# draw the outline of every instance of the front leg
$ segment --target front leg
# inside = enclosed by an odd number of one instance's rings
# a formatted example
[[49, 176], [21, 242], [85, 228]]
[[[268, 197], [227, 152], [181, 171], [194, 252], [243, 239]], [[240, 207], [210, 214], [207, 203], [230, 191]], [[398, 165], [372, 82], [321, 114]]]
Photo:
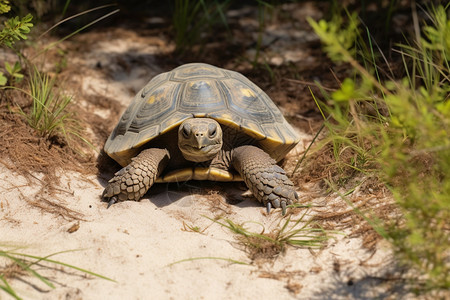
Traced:
[[270, 212], [271, 207], [282, 208], [282, 214], [284, 215], [286, 211], [286, 206], [298, 200], [298, 195], [294, 189], [294, 185], [286, 175], [286, 173], [281, 167], [277, 165], [275, 160], [271, 158], [268, 154], [258, 147], [248, 145], [235, 148], [232, 152], [232, 165], [241, 175], [248, 188], [251, 190], [255, 197], [267, 207], [268, 212]]
[[102, 195], [102, 201], [108, 202], [108, 208], [113, 204], [119, 201], [130, 200], [140, 200], [153, 184], [156, 179], [161, 173], [169, 161], [169, 152], [165, 149], [152, 148], [141, 151], [137, 156], [133, 158], [131, 163], [117, 172], [113, 178], [108, 183]]

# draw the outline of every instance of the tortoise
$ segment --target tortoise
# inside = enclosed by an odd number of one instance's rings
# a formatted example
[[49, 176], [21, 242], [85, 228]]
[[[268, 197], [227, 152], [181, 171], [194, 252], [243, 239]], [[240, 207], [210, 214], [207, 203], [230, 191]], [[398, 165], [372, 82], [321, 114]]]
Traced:
[[266, 206], [268, 212], [273, 208], [282, 208], [282, 215], [286, 213], [286, 205], [298, 201], [298, 196], [285, 171], [277, 164], [301, 139], [266, 93], [244, 76], [237, 72], [202, 63], [190, 63], [158, 75], [139, 91], [108, 138], [104, 147], [105, 152], [123, 167], [108, 183], [102, 195], [102, 200], [108, 203], [108, 207], [119, 201], [141, 199], [155, 182], [180, 182], [189, 180], [244, 181], [255, 197]]

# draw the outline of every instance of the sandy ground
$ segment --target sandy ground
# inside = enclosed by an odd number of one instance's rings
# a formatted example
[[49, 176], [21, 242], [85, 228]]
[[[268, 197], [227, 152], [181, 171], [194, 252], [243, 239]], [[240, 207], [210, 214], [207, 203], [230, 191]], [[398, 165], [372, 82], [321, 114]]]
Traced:
[[[142, 201], [118, 203], [109, 209], [99, 200], [105, 184], [112, 174], [84, 175], [62, 169], [58, 171], [61, 182], [56, 193], [49, 195], [42, 191], [38, 178], [29, 181], [0, 165], [0, 243], [19, 246], [18, 252], [44, 256], [61, 251], [74, 250], [51, 257], [57, 260], [96, 272], [116, 281], [109, 281], [50, 264], [36, 268], [56, 286], [53, 290], [29, 275], [11, 281], [17, 293], [27, 299], [291, 299], [358, 299], [375, 297], [389, 298], [389, 283], [382, 278], [391, 271], [391, 253], [381, 242], [374, 253], [362, 247], [362, 238], [348, 236], [349, 230], [334, 234], [322, 249], [295, 248], [291, 247], [274, 259], [252, 261], [229, 230], [208, 219], [218, 217], [227, 218], [239, 224], [245, 222], [257, 232], [263, 225], [269, 232], [281, 222], [280, 212], [276, 210], [267, 216], [263, 208], [252, 198], [241, 197], [242, 190], [231, 184], [208, 185], [208, 189], [227, 192], [243, 201], [229, 205], [221, 195], [205, 195], [203, 185], [192, 183], [180, 185], [157, 185]], [[92, 38], [91, 50], [70, 58], [69, 64], [79, 66], [79, 72], [71, 79], [80, 83], [82, 95], [100, 95], [118, 100], [124, 109], [139, 88], [161, 70], [152, 54], [158, 49], [158, 41], [143, 40], [130, 33], [121, 36], [111, 33], [115, 38], [108, 41]], [[340, 199], [312, 197], [306, 191], [299, 191], [303, 202], [323, 206]], [[108, 109], [96, 107], [94, 112], [113, 126], [118, 121], [110, 116]], [[36, 207], [36, 203], [56, 208], [53, 213], [44, 212]], [[91, 104], [78, 95], [79, 104], [89, 109]], [[186, 230], [187, 226], [198, 226], [202, 233]], [[137, 63], [129, 67], [133, 58], [141, 57]], [[225, 259], [236, 260], [247, 264], [232, 263]], [[0, 291], [0, 298], [8, 299], [4, 292]], [[293, 151], [301, 151], [306, 142]], [[180, 262], [192, 258], [210, 258]], [[312, 139], [305, 134], [305, 140]], [[61, 214], [60, 207], [66, 208]]]
[[[47, 200], [74, 211], [81, 220], [67, 220], [54, 214], [43, 213], [25, 200], [23, 196], [32, 196], [39, 192], [27, 183], [25, 179], [12, 173], [6, 169], [2, 169], [1, 221], [1, 240], [26, 247], [18, 251], [43, 256], [66, 250], [75, 250], [57, 255], [52, 258], [104, 275], [117, 281], [111, 282], [62, 267], [48, 268], [39, 267], [38, 270], [55, 284], [56, 288], [51, 289], [29, 276], [13, 281], [15, 290], [26, 299], [251, 299], [358, 299], [383, 295], [383, 288], [378, 277], [385, 273], [390, 261], [389, 252], [380, 247], [374, 255], [363, 248], [360, 239], [347, 237], [343, 234], [336, 234], [323, 249], [301, 249], [289, 247], [285, 253], [272, 260], [252, 262], [238, 244], [233, 234], [227, 229], [207, 219], [221, 215], [238, 223], [251, 221], [261, 223], [269, 230], [278, 224], [281, 217], [278, 210], [266, 216], [263, 209], [251, 197], [236, 205], [226, 204], [222, 198], [211, 201], [211, 197], [181, 192], [162, 184], [141, 201], [120, 203], [108, 209], [98, 200], [103, 186], [96, 177], [81, 178], [79, 174], [63, 174], [61, 191]], [[184, 224], [199, 227], [204, 233], [185, 231]], [[216, 257], [221, 259], [204, 259], [171, 264], [186, 258]], [[250, 265], [233, 264], [222, 259], [233, 259]], [[75, 232], [69, 233], [74, 225], [80, 226]]]

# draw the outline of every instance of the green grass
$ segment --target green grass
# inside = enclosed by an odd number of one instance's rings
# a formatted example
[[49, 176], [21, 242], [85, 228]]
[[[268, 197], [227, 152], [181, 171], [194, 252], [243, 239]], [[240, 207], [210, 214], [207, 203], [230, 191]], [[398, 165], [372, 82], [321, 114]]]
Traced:
[[[40, 282], [53, 289], [56, 287], [54, 285], [50, 280], [40, 273], [42, 269], [51, 268], [55, 265], [62, 267], [66, 267], [83, 273], [103, 279], [115, 282], [114, 280], [107, 277], [82, 268], [59, 261], [51, 259], [49, 258], [59, 254], [76, 251], [77, 250], [72, 250], [57, 252], [43, 257], [19, 252], [15, 252], [19, 249], [5, 246], [6, 245], [0, 245], [4, 249], [0, 249], [0, 258], [4, 258], [8, 263], [4, 267], [0, 268], [0, 290], [2, 290], [15, 299], [21, 299], [12, 286], [12, 279], [17, 278], [21, 278], [25, 276], [32, 276], [39, 280]], [[5, 248], [11, 248], [6, 250]]]
[[375, 43], [367, 29], [363, 28], [355, 15], [347, 14], [345, 21], [338, 15], [328, 22], [323, 20], [317, 22], [309, 19], [310, 24], [323, 42], [325, 51], [334, 62], [348, 64], [354, 71], [354, 75], [343, 80], [340, 89], [330, 94], [323, 89], [324, 101], [315, 98], [326, 120], [327, 136], [318, 143], [318, 147], [331, 147], [335, 160], [334, 167], [337, 183], [344, 178], [350, 178], [360, 174], [377, 174], [391, 191], [401, 212], [400, 221], [385, 222], [382, 229], [385, 238], [390, 241], [400, 263], [407, 265], [426, 277], [422, 282], [413, 277], [416, 292], [450, 288], [450, 267], [448, 263], [450, 244], [449, 232], [450, 205], [450, 118], [450, 23], [447, 6], [427, 7], [424, 13], [431, 18], [429, 23], [419, 23], [417, 13], [413, 11], [416, 33], [406, 44], [396, 45], [395, 51], [403, 58], [404, 78], [394, 78], [390, 69], [384, 71], [378, 66], [382, 64], [389, 66], [382, 53], [376, 50]]
[[57, 90], [56, 84], [56, 77], [51, 78], [48, 74], [42, 74], [38, 71], [34, 70], [29, 79], [29, 94], [32, 99], [32, 105], [29, 113], [21, 112], [26, 117], [28, 124], [38, 132], [42, 136], [47, 137], [51, 137], [59, 134], [67, 138], [67, 124], [72, 119], [71, 114], [67, 109], [72, 100], [72, 97], [64, 94], [61, 89]]
[[60, 87], [56, 86], [57, 77], [51, 77], [44, 73], [39, 72], [36, 67], [32, 66], [33, 71], [27, 78], [29, 91], [24, 90], [16, 87], [4, 87], [7, 88], [12, 88], [23, 92], [31, 98], [31, 106], [29, 111], [24, 111], [19, 105], [17, 108], [18, 113], [24, 116], [29, 126], [35, 130], [41, 136], [47, 139], [65, 143], [74, 150], [79, 150], [73, 143], [74, 139], [78, 139], [94, 150], [95, 148], [82, 134], [82, 129], [78, 121], [74, 116], [74, 114], [69, 108], [72, 103], [72, 96], [66, 95]]
[[[329, 238], [329, 232], [321, 228], [314, 222], [310, 220], [306, 220], [308, 209], [297, 220], [293, 220], [290, 215], [287, 219], [282, 219], [276, 228], [268, 233], [263, 225], [255, 222], [247, 222], [240, 225], [229, 219], [217, 220], [207, 218], [228, 229], [235, 234], [240, 244], [243, 245], [247, 253], [252, 260], [259, 258], [274, 258], [285, 250], [287, 246], [300, 247], [321, 247]], [[261, 226], [261, 231], [257, 232], [252, 231], [246, 228], [247, 223], [252, 223]]]

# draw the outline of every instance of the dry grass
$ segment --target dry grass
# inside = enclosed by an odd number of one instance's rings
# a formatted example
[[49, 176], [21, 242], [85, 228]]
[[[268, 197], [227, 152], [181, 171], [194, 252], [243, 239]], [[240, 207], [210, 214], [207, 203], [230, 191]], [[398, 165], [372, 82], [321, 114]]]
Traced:
[[[377, 243], [383, 239], [359, 212], [364, 212], [383, 220], [387, 220], [400, 217], [400, 212], [394, 203], [390, 192], [382, 181], [374, 176], [355, 176], [357, 171], [345, 165], [342, 170], [337, 168], [332, 146], [327, 145], [308, 155], [301, 167], [294, 175], [292, 179], [295, 185], [302, 188], [303, 198], [314, 199], [322, 198], [323, 205], [313, 206], [311, 210], [315, 221], [323, 228], [327, 230], [342, 230], [351, 229], [349, 237], [362, 237], [364, 247], [371, 251], [375, 250]], [[330, 187], [329, 182], [338, 182], [341, 186], [340, 190], [342, 194], [349, 193], [346, 197], [349, 203], [337, 195]], [[343, 161], [349, 162], [354, 155], [349, 150], [342, 153], [340, 157]], [[295, 165], [292, 160], [284, 163], [289, 174], [294, 169]]]
[[[7, 101], [0, 103], [0, 126], [2, 130], [0, 134], [0, 163], [12, 171], [22, 176], [28, 181], [28, 185], [38, 186], [38, 192], [30, 196], [25, 196], [21, 191], [21, 186], [16, 187], [22, 198], [33, 207], [45, 212], [71, 220], [75, 219], [80, 220], [83, 216], [77, 212], [67, 208], [63, 201], [55, 193], [71, 193], [60, 188], [60, 172], [74, 171], [83, 174], [96, 174], [97, 171], [93, 154], [84, 154], [70, 147], [61, 139], [56, 136], [50, 139], [42, 136], [28, 126], [22, 115], [13, 112], [15, 105], [20, 105], [27, 111], [27, 100], [16, 91], [9, 91], [5, 93]], [[87, 146], [80, 140], [80, 144], [76, 145], [79, 150]], [[14, 99], [14, 105], [7, 100]]]

